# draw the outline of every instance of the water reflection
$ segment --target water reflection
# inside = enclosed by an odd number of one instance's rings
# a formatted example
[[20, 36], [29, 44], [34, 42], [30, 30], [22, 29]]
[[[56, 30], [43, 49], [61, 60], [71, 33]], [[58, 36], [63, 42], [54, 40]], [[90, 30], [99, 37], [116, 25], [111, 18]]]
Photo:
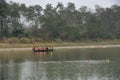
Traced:
[[45, 57], [46, 57], [47, 53], [48, 52], [34, 52], [34, 54], [33, 52], [34, 56]]
[[31, 62], [25, 61], [24, 63], [20, 64], [19, 68], [20, 70], [19, 74], [20, 80], [28, 80], [32, 78], [32, 74], [33, 70], [31, 64]]
[[120, 80], [120, 63], [115, 60], [114, 58], [117, 58], [117, 60], [119, 59], [118, 57], [120, 52], [119, 50], [115, 52], [116, 51], [109, 53], [111, 54], [105, 54], [106, 52], [107, 51], [103, 49], [102, 52], [98, 50], [75, 50], [67, 51], [65, 50], [61, 51], [57, 51], [48, 53], [44, 52], [33, 53], [28, 51], [29, 52], [17, 52], [13, 54], [9, 53], [5, 53], [2, 56], [0, 52], [0, 80]]

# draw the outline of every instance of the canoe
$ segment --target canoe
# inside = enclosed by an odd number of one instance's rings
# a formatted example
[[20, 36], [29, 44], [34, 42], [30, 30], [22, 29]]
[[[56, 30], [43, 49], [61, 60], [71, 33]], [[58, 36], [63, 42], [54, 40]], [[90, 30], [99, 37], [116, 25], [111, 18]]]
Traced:
[[49, 49], [45, 50], [33, 50], [33, 52], [49, 52], [54, 50], [52, 49]]

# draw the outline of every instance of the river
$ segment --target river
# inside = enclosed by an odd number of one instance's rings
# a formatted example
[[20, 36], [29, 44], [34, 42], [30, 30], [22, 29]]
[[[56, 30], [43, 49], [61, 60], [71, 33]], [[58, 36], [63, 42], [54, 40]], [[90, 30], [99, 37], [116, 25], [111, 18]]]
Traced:
[[4, 51], [0, 51], [0, 80], [120, 80], [120, 48], [91, 48], [93, 49], [86, 48], [82, 48], [80, 49], [57, 49], [52, 52], [47, 52], [49, 53], [44, 52], [34, 53], [30, 50], [21, 50], [23, 51], [18, 50]]

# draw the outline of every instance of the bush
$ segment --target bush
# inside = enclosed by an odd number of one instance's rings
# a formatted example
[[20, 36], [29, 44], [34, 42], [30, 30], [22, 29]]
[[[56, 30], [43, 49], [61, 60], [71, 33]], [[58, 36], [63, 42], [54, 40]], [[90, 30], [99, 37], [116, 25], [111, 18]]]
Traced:
[[18, 40], [21, 41], [19, 42], [24, 44], [25, 43], [31, 43], [31, 40], [28, 38], [22, 38]]
[[37, 43], [42, 42], [44, 41], [40, 38], [35, 38], [31, 39], [32, 44], [33, 43]]
[[59, 44], [62, 44], [62, 40], [60, 39], [55, 39], [55, 42]]
[[5, 42], [3, 43], [8, 43], [12, 44], [15, 43], [19, 43], [19, 39], [15, 37], [13, 38], [6, 39], [2, 40]]
[[9, 39], [5, 38], [2, 40], [1, 39], [0, 43], [4, 42], [3, 43], [16, 44], [20, 44], [18, 43], [25, 44], [32, 43], [36, 43], [45, 42], [40, 38], [30, 38], [32, 39], [28, 38], [18, 38], [15, 37], [11, 38], [7, 38]]

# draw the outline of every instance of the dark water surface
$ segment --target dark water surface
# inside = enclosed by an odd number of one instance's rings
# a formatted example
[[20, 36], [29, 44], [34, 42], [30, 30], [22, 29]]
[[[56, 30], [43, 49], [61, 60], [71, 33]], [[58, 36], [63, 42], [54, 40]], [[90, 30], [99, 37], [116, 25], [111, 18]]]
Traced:
[[31, 51], [8, 51], [10, 52], [5, 51], [1, 51], [0, 54], [0, 80], [120, 80], [120, 48], [98, 48], [96, 49], [72, 49], [56, 50], [53, 52], [45, 53], [34, 53]]

